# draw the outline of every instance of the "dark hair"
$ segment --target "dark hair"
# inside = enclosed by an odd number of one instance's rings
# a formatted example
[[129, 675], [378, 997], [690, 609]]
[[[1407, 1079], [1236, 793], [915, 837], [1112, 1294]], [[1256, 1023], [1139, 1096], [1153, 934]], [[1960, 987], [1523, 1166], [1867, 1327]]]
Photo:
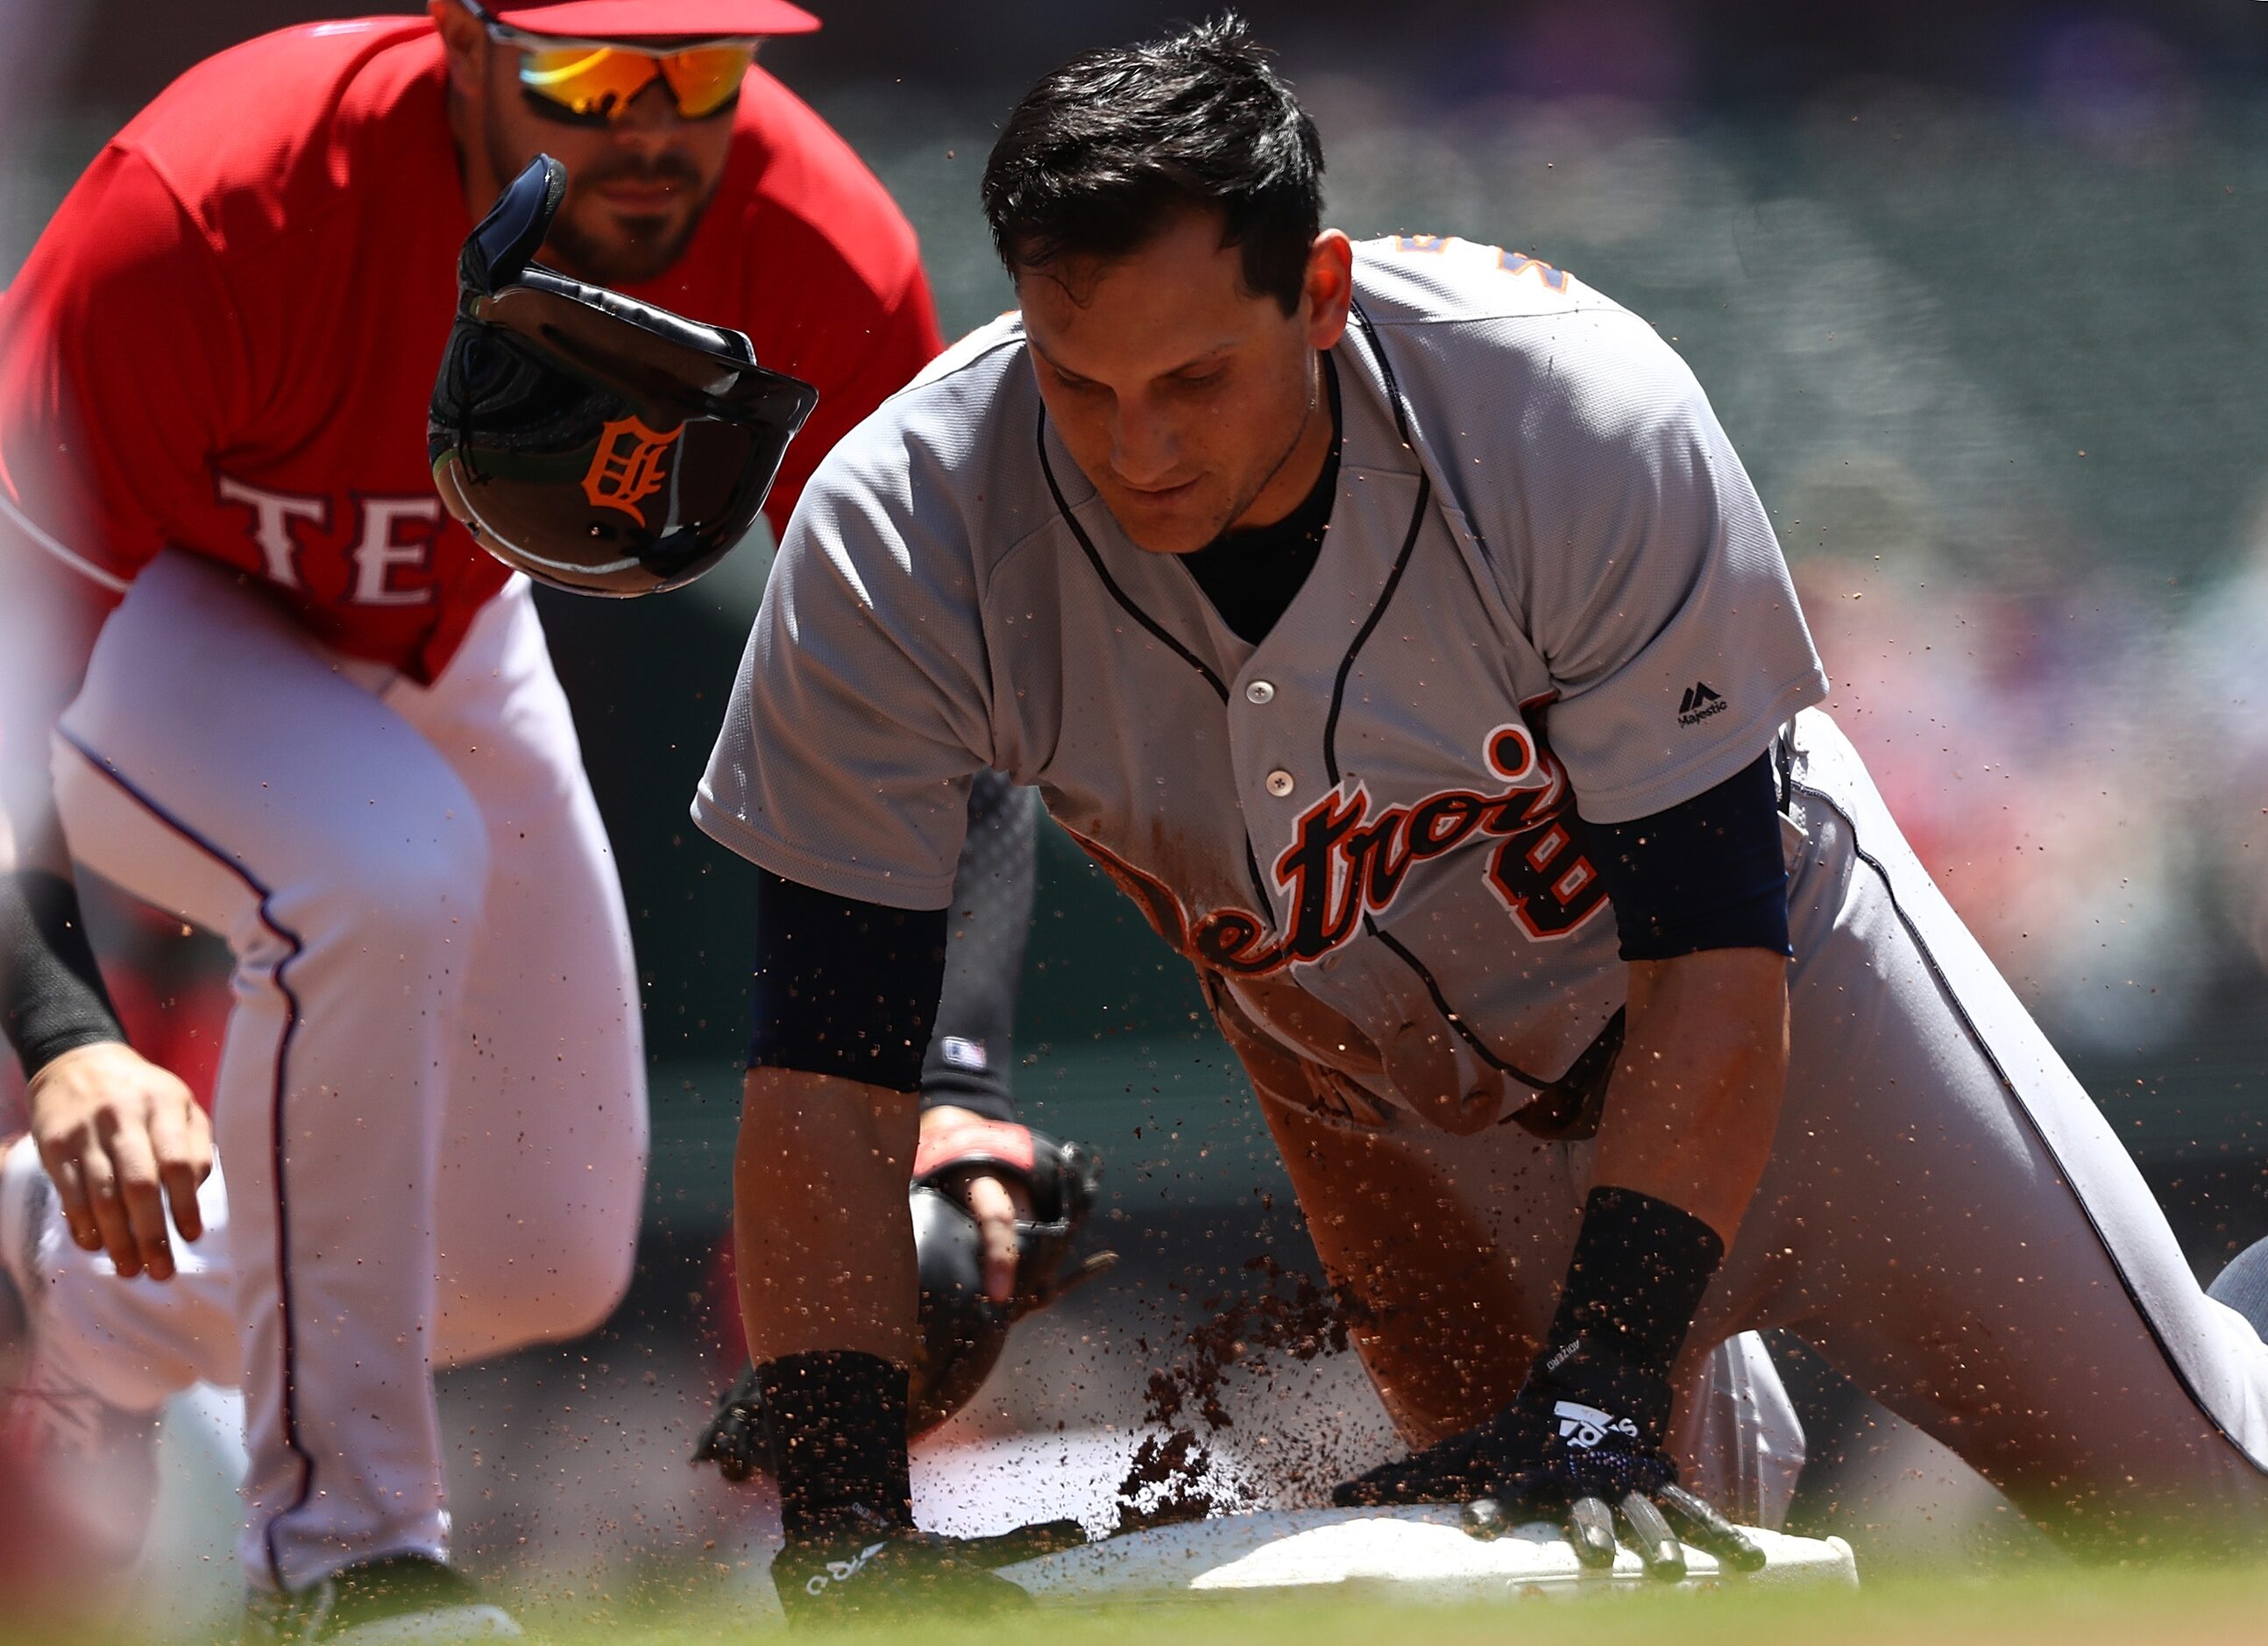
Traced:
[[1069, 257], [1116, 258], [1138, 249], [1190, 207], [1219, 210], [1224, 218], [1223, 245], [1241, 247], [1243, 284], [1253, 293], [1274, 298], [1288, 314], [1298, 308], [1310, 247], [1320, 228], [1322, 152], [1316, 128], [1233, 11], [1160, 41], [1086, 53], [1041, 79], [1014, 107], [991, 151], [982, 183], [983, 201], [997, 250], [1011, 275]]

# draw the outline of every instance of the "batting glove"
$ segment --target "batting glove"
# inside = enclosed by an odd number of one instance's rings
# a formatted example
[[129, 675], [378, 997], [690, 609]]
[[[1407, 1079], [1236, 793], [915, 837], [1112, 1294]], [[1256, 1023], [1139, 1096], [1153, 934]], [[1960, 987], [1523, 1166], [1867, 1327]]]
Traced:
[[1674, 1399], [1666, 1377], [1604, 1357], [1587, 1357], [1580, 1340], [1533, 1369], [1515, 1400], [1488, 1422], [1338, 1486], [1333, 1501], [1346, 1507], [1444, 1502], [1465, 1502], [1467, 1531], [1486, 1540], [1535, 1518], [1560, 1521], [1580, 1561], [1593, 1568], [1612, 1567], [1618, 1535], [1638, 1554], [1649, 1576], [1675, 1583], [1687, 1573], [1681, 1538], [1739, 1571], [1760, 1570], [1766, 1556], [1742, 1531], [1678, 1482], [1678, 1470], [1661, 1446]]

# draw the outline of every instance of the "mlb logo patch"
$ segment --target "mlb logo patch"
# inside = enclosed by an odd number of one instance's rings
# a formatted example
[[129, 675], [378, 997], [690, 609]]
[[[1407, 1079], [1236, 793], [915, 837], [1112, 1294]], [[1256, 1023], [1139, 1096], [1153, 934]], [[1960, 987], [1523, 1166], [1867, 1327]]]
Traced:
[[984, 1072], [989, 1067], [986, 1047], [982, 1041], [948, 1035], [941, 1040], [941, 1050], [945, 1061], [953, 1067], [975, 1072]]

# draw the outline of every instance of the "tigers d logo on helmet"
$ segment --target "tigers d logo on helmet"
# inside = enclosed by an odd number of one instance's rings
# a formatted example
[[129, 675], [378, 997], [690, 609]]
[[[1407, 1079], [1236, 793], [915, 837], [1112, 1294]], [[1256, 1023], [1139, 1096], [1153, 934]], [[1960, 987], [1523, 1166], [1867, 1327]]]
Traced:
[[615, 508], [644, 520], [644, 501], [662, 489], [667, 478], [666, 457], [682, 432], [681, 425], [664, 434], [651, 428], [635, 416], [607, 423], [602, 428], [598, 448], [582, 483], [584, 491], [593, 506]]
[[748, 535], [791, 440], [818, 399], [810, 385], [760, 366], [747, 337], [532, 265], [567, 188], [564, 167], [541, 155], [510, 186], [467, 241], [459, 262], [460, 303], [429, 410], [428, 447], [437, 491], [449, 510], [496, 558], [541, 582], [578, 592], [626, 596], [676, 587], [701, 575]]

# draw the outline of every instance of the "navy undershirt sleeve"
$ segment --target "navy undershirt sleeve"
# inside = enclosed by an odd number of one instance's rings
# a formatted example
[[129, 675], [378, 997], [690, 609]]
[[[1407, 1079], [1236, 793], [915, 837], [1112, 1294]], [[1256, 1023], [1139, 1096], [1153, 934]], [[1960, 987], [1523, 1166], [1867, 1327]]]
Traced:
[[1587, 854], [1601, 875], [1616, 912], [1622, 958], [1631, 961], [1662, 960], [1710, 949], [1755, 948], [1790, 955], [1786, 888], [1774, 767], [1769, 751], [1742, 771], [1691, 800], [1646, 817], [1613, 825], [1586, 821]]
[[760, 869], [749, 1065], [833, 1075], [911, 1094], [918, 1091], [944, 978], [948, 910], [906, 911], [821, 892]]

